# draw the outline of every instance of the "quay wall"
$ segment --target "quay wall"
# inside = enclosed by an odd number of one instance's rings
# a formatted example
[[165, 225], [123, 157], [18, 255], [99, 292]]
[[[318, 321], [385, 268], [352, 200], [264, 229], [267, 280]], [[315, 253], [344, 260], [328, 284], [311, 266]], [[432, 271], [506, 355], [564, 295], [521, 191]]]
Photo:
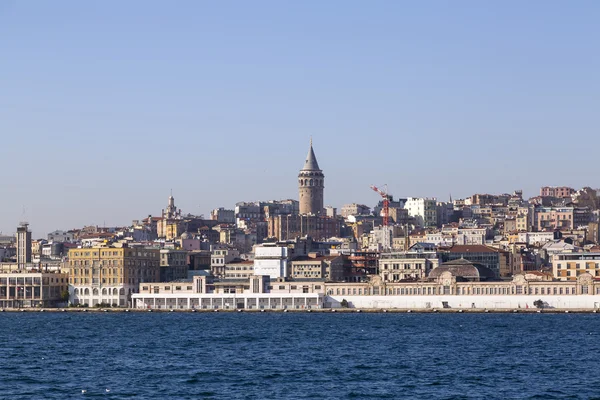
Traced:
[[445, 301], [449, 309], [519, 309], [536, 308], [533, 303], [537, 300], [543, 300], [544, 308], [565, 309], [600, 309], [600, 295], [568, 295], [564, 296], [556, 295], [454, 295], [405, 296], [347, 296], [329, 295], [324, 298], [324, 308], [340, 308], [343, 300], [347, 300], [349, 308], [366, 309], [443, 309]]

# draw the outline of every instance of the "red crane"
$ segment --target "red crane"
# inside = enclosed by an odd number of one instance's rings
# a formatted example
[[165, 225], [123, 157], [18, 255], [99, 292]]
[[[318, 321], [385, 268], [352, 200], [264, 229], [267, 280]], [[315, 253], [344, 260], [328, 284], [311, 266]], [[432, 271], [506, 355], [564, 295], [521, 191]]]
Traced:
[[382, 190], [377, 187], [373, 185], [370, 185], [371, 189], [378, 193], [383, 199], [382, 203], [383, 205], [383, 210], [384, 214], [383, 219], [383, 226], [388, 226], [389, 214], [389, 195], [387, 192], [387, 185], [384, 185], [384, 190]]

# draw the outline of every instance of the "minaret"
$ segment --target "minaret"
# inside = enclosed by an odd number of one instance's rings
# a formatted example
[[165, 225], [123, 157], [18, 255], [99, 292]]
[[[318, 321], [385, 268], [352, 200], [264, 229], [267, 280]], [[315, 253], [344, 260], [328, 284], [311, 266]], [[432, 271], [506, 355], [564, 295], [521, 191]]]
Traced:
[[324, 174], [320, 169], [313, 150], [311, 138], [309, 151], [303, 167], [298, 176], [299, 192], [299, 200], [300, 214], [318, 214], [322, 213], [324, 201]]

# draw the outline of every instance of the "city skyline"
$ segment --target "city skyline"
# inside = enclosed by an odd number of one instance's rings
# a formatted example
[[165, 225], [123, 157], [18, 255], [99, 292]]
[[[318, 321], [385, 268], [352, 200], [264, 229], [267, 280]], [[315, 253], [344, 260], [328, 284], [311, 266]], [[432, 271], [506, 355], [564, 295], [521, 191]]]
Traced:
[[337, 207], [354, 202], [372, 205], [379, 200], [368, 186], [386, 184], [394, 197], [462, 198], [477, 193], [499, 193], [522, 189], [526, 198], [536, 194], [540, 186], [598, 186], [593, 157], [580, 157], [582, 145], [595, 148], [600, 142], [595, 130], [600, 121], [593, 105], [598, 104], [600, 55], [593, 51], [600, 6], [591, 1], [572, 6], [549, 2], [498, 4], [427, 5], [386, 2], [367, 8], [358, 2], [332, 2], [327, 4], [307, 3], [282, 6], [275, 2], [261, 5], [240, 4], [234, 9], [222, 4], [179, 3], [178, 7], [164, 7], [161, 3], [131, 2], [112, 6], [63, 2], [48, 4], [6, 3], [0, 6], [0, 50], [5, 56], [0, 75], [0, 125], [5, 173], [0, 221], [0, 231], [12, 234], [21, 218], [29, 221], [36, 237], [53, 230], [92, 224], [121, 225], [150, 214], [159, 215], [172, 188], [179, 207], [186, 213], [205, 214], [215, 207], [232, 207], [237, 201], [297, 198], [297, 175], [312, 134], [321, 169], [326, 172], [325, 204]]

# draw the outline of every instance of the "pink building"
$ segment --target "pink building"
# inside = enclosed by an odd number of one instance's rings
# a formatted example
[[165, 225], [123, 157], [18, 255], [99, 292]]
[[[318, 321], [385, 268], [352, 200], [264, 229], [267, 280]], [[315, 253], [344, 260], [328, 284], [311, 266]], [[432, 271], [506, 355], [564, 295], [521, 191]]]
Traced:
[[554, 197], [563, 198], [570, 197], [576, 191], [572, 188], [568, 187], [553, 187], [545, 186], [540, 189], [540, 196], [549, 197]]

